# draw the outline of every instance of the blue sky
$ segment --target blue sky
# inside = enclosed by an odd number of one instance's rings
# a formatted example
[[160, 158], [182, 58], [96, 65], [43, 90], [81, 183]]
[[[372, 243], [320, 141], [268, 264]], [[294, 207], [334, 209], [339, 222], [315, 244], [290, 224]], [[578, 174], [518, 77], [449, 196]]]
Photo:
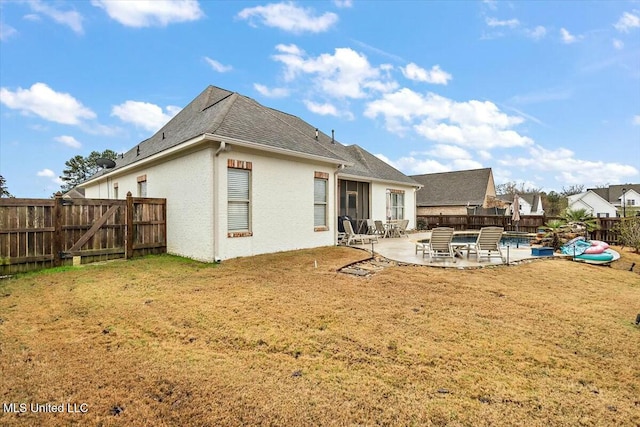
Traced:
[[329, 134], [333, 128], [343, 144], [358, 144], [408, 174], [492, 167], [497, 184], [513, 180], [548, 191], [579, 184], [587, 186], [640, 182], [640, 1], [565, 2], [545, 1], [328, 1], [299, 2], [151, 1], [22, 1], [0, 0], [0, 172], [7, 180], [10, 192], [19, 197], [49, 197], [58, 187], [65, 160], [109, 148], [121, 153], [151, 135], [210, 84], [250, 96], [265, 105], [296, 115]]

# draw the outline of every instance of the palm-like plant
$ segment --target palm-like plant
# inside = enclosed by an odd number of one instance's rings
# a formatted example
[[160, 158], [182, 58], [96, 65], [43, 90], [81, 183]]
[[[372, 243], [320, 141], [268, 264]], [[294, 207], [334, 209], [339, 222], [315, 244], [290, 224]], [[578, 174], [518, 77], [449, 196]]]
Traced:
[[598, 223], [596, 218], [591, 215], [586, 209], [577, 209], [575, 210], [569, 210], [565, 211], [564, 215], [564, 219], [569, 226], [573, 228], [577, 226], [586, 230], [586, 232], [591, 232], [598, 229], [599, 227]]

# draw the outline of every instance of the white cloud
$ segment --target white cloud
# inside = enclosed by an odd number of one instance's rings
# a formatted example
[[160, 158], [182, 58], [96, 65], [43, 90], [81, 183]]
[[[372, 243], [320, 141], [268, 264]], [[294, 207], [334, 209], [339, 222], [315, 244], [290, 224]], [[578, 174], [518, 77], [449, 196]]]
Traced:
[[4, 23], [0, 22], [0, 41], [5, 42], [18, 33], [16, 29]]
[[263, 84], [254, 83], [254, 88], [261, 94], [266, 97], [271, 98], [281, 98], [289, 96], [289, 90], [286, 88], [269, 88]]
[[375, 118], [380, 115], [384, 117], [386, 128], [391, 132], [402, 134], [411, 129], [418, 134], [428, 139], [441, 143], [452, 144], [479, 149], [488, 149], [496, 147], [509, 147], [526, 146], [534, 143], [531, 139], [511, 129], [525, 120], [518, 116], [510, 116], [500, 111], [496, 105], [489, 101], [472, 100], [464, 102], [457, 102], [433, 93], [422, 95], [404, 87], [397, 92], [384, 94], [382, 98], [367, 104], [364, 115], [370, 118]]
[[518, 27], [520, 23], [518, 19], [500, 20], [497, 19], [492, 17], [487, 17], [485, 21], [488, 26], [493, 27], [504, 27], [513, 28]]
[[248, 20], [251, 26], [256, 26], [255, 21], [258, 21], [267, 26], [276, 28], [293, 33], [303, 33], [305, 32], [318, 33], [326, 31], [330, 28], [338, 21], [338, 16], [334, 13], [328, 12], [316, 17], [314, 9], [308, 8], [304, 8], [297, 6], [292, 2], [282, 2], [280, 3], [272, 3], [265, 6], [258, 6], [250, 8], [246, 8], [239, 12], [237, 16], [241, 19]]
[[431, 150], [426, 153], [432, 156], [436, 157], [448, 159], [470, 159], [471, 155], [468, 151], [460, 147], [452, 145], [440, 144], [435, 144]]
[[[612, 183], [612, 184], [625, 182], [638, 177], [640, 173], [635, 167], [619, 163], [585, 160], [576, 158], [574, 152], [565, 148], [559, 148], [552, 150], [533, 144], [528, 150], [529, 156], [525, 157], [509, 158], [499, 161], [504, 166], [513, 167], [554, 174], [555, 179], [564, 185], [579, 184], [590, 186]], [[597, 174], [592, 173], [597, 170]]]
[[452, 79], [452, 75], [441, 69], [439, 65], [434, 65], [430, 70], [426, 70], [413, 63], [409, 63], [405, 68], [401, 68], [403, 75], [410, 80], [427, 82], [434, 84], [440, 84], [447, 85], [448, 81]]
[[229, 65], [224, 65], [217, 61], [208, 57], [204, 57], [205, 61], [210, 65], [213, 70], [219, 72], [219, 73], [223, 73], [231, 71], [233, 67]]
[[333, 104], [328, 103], [321, 104], [306, 100], [304, 102], [308, 110], [314, 113], [321, 115], [325, 115], [338, 116], [339, 114], [337, 109]]
[[42, 177], [47, 177], [52, 178], [50, 177], [54, 177], [57, 175], [50, 169], [46, 169], [46, 168], [42, 170], [37, 172], [37, 176]]
[[275, 49], [280, 52], [272, 57], [273, 59], [284, 64], [284, 76], [286, 81], [291, 81], [300, 76], [309, 76], [312, 80], [312, 84], [326, 96], [341, 98], [363, 98], [367, 96], [366, 88], [376, 91], [393, 90], [397, 84], [381, 74], [381, 69], [372, 66], [364, 55], [349, 48], [336, 48], [334, 54], [322, 54], [315, 58], [309, 56], [295, 45], [277, 45]]
[[421, 159], [414, 156], [410, 156], [402, 157], [396, 160], [392, 160], [381, 154], [376, 154], [377, 157], [399, 170], [408, 175], [445, 172], [456, 170], [476, 169], [484, 167], [481, 163], [470, 159], [453, 159], [447, 162], [442, 162], [432, 159]]
[[334, 4], [339, 8], [351, 8], [353, 5], [353, 1], [351, 0], [334, 0]]
[[639, 115], [635, 115], [633, 118], [633, 124], [639, 126], [640, 126], [640, 113]]
[[69, 147], [78, 149], [79, 148], [83, 145], [72, 136], [64, 135], [61, 136], [55, 137], [54, 140], [63, 144]]
[[30, 7], [33, 11], [47, 16], [60, 24], [65, 25], [72, 29], [75, 33], [82, 34], [83, 32], [83, 27], [82, 23], [83, 17], [75, 10], [62, 11], [56, 8], [52, 2], [45, 2], [38, 0], [30, 0], [28, 3]]
[[116, 117], [125, 122], [133, 124], [146, 130], [154, 132], [158, 130], [180, 111], [180, 108], [175, 106], [167, 106], [164, 113], [161, 107], [151, 103], [129, 100], [121, 104], [113, 107], [111, 115]]
[[632, 29], [636, 28], [640, 28], [640, 16], [629, 12], [624, 12], [620, 19], [613, 25], [619, 32], [623, 32], [627, 33], [631, 31]]
[[96, 117], [96, 113], [85, 107], [71, 95], [67, 93], [56, 92], [44, 83], [34, 83], [29, 89], [18, 88], [14, 93], [6, 88], [0, 88], [0, 102], [8, 107], [12, 109], [20, 110], [24, 115], [35, 114], [47, 120], [63, 124], [74, 125], [80, 124], [82, 119], [92, 119]]
[[200, 20], [204, 15], [197, 0], [145, 0], [125, 1], [91, 0], [92, 5], [104, 9], [110, 17], [125, 26], [138, 28], [143, 27], [159, 26], [163, 27], [172, 23], [176, 23]]
[[57, 185], [61, 185], [65, 183], [64, 182], [59, 176], [57, 176], [53, 170], [46, 168], [42, 170], [37, 172], [36, 174], [38, 177], [49, 178], [51, 182], [52, 182]]
[[543, 26], [537, 26], [533, 29], [527, 29], [525, 30], [525, 34], [529, 37], [535, 40], [539, 40], [545, 37], [547, 32], [546, 28]]
[[578, 37], [571, 34], [567, 29], [561, 27], [560, 31], [563, 43], [567, 44], [571, 44], [576, 42], [577, 40], [578, 42]]
[[614, 39], [612, 42], [613, 47], [617, 50], [622, 50], [624, 47], [624, 42], [618, 39]]

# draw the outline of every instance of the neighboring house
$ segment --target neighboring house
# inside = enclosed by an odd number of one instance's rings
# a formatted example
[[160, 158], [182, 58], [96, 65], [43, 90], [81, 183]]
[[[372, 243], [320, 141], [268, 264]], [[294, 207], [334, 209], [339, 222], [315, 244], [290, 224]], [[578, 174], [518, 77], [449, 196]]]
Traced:
[[[544, 215], [544, 212], [541, 195], [538, 193], [518, 193], [520, 208], [520, 215], [539, 216]], [[508, 215], [512, 215], [513, 211], [513, 205], [514, 197], [511, 195], [501, 195], [497, 197], [510, 206], [506, 213]]]
[[85, 194], [85, 192], [83, 188], [76, 187], [63, 194], [62, 198], [71, 199], [80, 199], [85, 198], [84, 192]]
[[[635, 210], [640, 206], [640, 184], [627, 184], [623, 185], [612, 185], [608, 187], [588, 189], [587, 191], [579, 194], [568, 196], [568, 209], [571, 210], [585, 209], [590, 214], [597, 217], [609, 217], [622, 216], [624, 211], [629, 215], [630, 211]], [[622, 206], [623, 198], [626, 206], [624, 210]]]
[[350, 215], [354, 220], [383, 219], [388, 216], [410, 220], [409, 228], [415, 228], [415, 190], [420, 187], [418, 183], [356, 145], [345, 146], [297, 117], [263, 106], [251, 98], [210, 85], [154, 135], [118, 158], [114, 168], [101, 171], [82, 185], [88, 198], [125, 198], [128, 191], [137, 196], [167, 198], [167, 230], [168, 252], [205, 261], [337, 244], [338, 215]]
[[423, 186], [416, 194], [417, 215], [464, 215], [468, 214], [504, 215], [508, 204], [496, 198], [495, 184], [491, 168], [478, 169], [418, 175], [410, 176]]

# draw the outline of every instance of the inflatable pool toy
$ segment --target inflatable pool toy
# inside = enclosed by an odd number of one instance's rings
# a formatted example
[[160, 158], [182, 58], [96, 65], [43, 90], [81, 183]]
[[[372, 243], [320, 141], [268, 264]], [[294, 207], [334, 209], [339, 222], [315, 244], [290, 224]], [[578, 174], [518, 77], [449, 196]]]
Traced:
[[596, 264], [606, 265], [620, 258], [619, 253], [609, 248], [608, 244], [604, 242], [595, 240], [587, 241], [582, 237], [578, 237], [568, 242], [561, 248], [561, 252], [566, 255], [571, 255], [574, 261]]

